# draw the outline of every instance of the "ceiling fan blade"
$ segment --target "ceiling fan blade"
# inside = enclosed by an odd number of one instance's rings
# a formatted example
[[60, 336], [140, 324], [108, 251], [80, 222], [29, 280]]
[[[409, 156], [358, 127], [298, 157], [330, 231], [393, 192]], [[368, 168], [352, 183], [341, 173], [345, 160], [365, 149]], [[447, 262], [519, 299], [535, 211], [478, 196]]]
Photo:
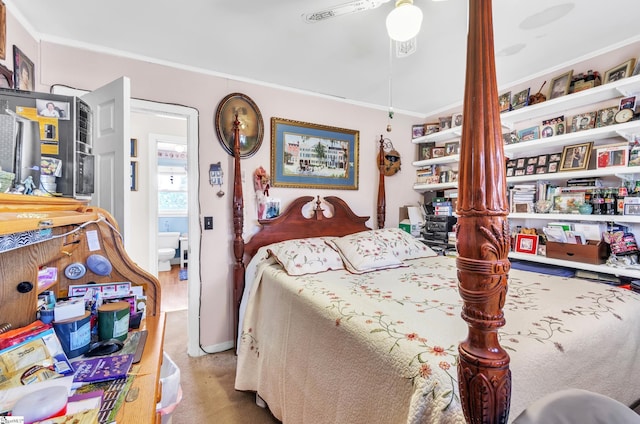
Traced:
[[302, 17], [307, 23], [314, 23], [338, 16], [374, 9], [391, 0], [356, 0], [350, 2], [338, 5], [314, 12], [313, 13], [303, 14]]

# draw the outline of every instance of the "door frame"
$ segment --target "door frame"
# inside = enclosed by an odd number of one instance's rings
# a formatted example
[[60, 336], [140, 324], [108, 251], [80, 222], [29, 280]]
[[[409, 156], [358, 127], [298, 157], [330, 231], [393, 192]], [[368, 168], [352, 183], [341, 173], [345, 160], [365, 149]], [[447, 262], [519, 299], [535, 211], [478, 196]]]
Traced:
[[[200, 270], [200, 247], [201, 231], [199, 223], [198, 182], [200, 180], [198, 160], [199, 141], [198, 128], [198, 110], [189, 107], [136, 99], [131, 99], [131, 112], [145, 114], [161, 115], [169, 117], [184, 118], [187, 122], [187, 162], [189, 183], [188, 188], [189, 264], [188, 283], [188, 340], [187, 353], [191, 356], [200, 356], [205, 354], [199, 343], [199, 336]], [[149, 181], [155, 181], [157, 173], [157, 143], [149, 143]], [[157, 244], [157, 229], [158, 213], [156, 205], [149, 220], [150, 225], [149, 232], [150, 241], [149, 245], [152, 250]], [[149, 190], [155, 195], [150, 194], [150, 202], [152, 195], [157, 206], [157, 190]], [[153, 250], [150, 257], [157, 258], [157, 251]], [[157, 275], [157, 259], [155, 265], [155, 275]]]

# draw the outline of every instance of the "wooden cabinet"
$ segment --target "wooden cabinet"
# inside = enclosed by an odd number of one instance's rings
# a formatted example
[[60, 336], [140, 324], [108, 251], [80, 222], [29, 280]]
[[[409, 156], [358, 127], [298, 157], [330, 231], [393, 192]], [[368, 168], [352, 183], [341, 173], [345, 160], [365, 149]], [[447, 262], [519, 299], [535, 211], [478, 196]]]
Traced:
[[[27, 325], [36, 319], [37, 295], [44, 290], [54, 290], [59, 297], [66, 296], [69, 285], [120, 281], [128, 281], [135, 285], [142, 285], [147, 298], [146, 311], [147, 316], [141, 325], [148, 333], [140, 368], [132, 386], [139, 388], [137, 398], [123, 404], [118, 414], [118, 422], [161, 422], [155, 410], [161, 392], [159, 386], [160, 367], [162, 362], [165, 318], [160, 312], [161, 287], [157, 278], [137, 266], [128, 256], [124, 249], [117, 224], [109, 213], [99, 208], [88, 206], [86, 202], [65, 198], [49, 198], [0, 193], [0, 323], [10, 323], [14, 328]], [[67, 266], [76, 262], [85, 263], [90, 254], [99, 254], [107, 258], [112, 266], [111, 274], [103, 276], [87, 271], [83, 278], [71, 280], [66, 277], [64, 271]], [[43, 266], [57, 268], [58, 281], [46, 287], [38, 287], [38, 269]]]

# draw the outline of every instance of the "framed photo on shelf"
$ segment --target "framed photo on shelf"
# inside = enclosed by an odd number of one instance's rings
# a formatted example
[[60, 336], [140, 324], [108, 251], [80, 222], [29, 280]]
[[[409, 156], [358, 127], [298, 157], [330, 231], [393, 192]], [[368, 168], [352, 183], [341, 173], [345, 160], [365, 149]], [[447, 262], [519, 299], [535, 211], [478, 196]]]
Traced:
[[461, 113], [457, 113], [452, 115], [452, 128], [454, 127], [458, 127], [462, 126], [463, 118], [463, 114]]
[[520, 169], [525, 167], [526, 162], [526, 158], [518, 158], [516, 164], [516, 168]]
[[459, 152], [459, 147], [460, 145], [458, 141], [454, 142], [445, 143], [444, 147], [445, 149], [445, 154], [446, 156], [458, 154]]
[[536, 169], [536, 174], [543, 174], [547, 173], [547, 166], [537, 166]]
[[444, 157], [445, 155], [445, 148], [443, 147], [433, 147], [431, 150], [431, 157], [434, 158]]
[[521, 176], [525, 175], [525, 169], [523, 168], [516, 168], [514, 174], [514, 176]]
[[614, 118], [619, 109], [618, 107], [609, 107], [602, 109], [598, 110], [596, 116], [596, 127], [602, 127], [614, 124], [615, 122]]
[[551, 137], [555, 135], [555, 125], [548, 124], [550, 125], [543, 125], [541, 132], [541, 137], [544, 138]]
[[418, 161], [430, 159], [432, 158], [431, 150], [432, 152], [433, 145], [427, 144], [418, 144]]
[[515, 251], [520, 253], [535, 254], [537, 253], [538, 241], [538, 235], [528, 234], [516, 234], [516, 240]]
[[636, 96], [631, 96], [629, 97], [621, 98], [619, 108], [620, 110], [625, 109], [630, 109], [635, 110], [636, 102]]
[[537, 166], [547, 166], [548, 156], [547, 154], [542, 154], [544, 155], [539, 155], [537, 158]]
[[531, 175], [535, 174], [535, 170], [536, 168], [535, 164], [528, 164], [525, 170], [525, 175]]
[[530, 88], [525, 89], [527, 90], [523, 90], [514, 94], [511, 101], [511, 106], [513, 110], [521, 108], [528, 105], [528, 103]]
[[593, 142], [584, 143], [566, 146], [564, 147], [560, 164], [560, 171], [570, 171], [583, 170], [587, 169], [589, 162]]
[[596, 112], [588, 112], [574, 116], [572, 119], [571, 132], [576, 132], [595, 128]]
[[511, 91], [501, 94], [498, 99], [499, 105], [499, 111], [500, 113], [511, 110]]
[[553, 196], [553, 210], [559, 213], [572, 213], [578, 211], [578, 207], [585, 202], [585, 192], [574, 192], [572, 193], [564, 193], [558, 194]]
[[515, 130], [508, 133], [504, 133], [503, 136], [503, 141], [505, 145], [517, 143], [521, 141], [518, 136], [517, 131], [516, 132]]
[[550, 154], [548, 160], [550, 162], [560, 162], [562, 158], [562, 153], [552, 153], [554, 154]]
[[601, 146], [596, 147], [597, 169], [613, 167], [628, 167], [629, 151], [629, 144], [625, 142], [626, 143], [619, 143]]
[[446, 117], [439, 117], [439, 131], [442, 131], [451, 128], [452, 122], [451, 123], [452, 117], [450, 116]]
[[550, 87], [549, 99], [557, 98], [568, 94], [573, 71], [573, 69], [552, 79]]
[[425, 128], [424, 124], [419, 124], [421, 125], [413, 125], [412, 128], [412, 139], [418, 138], [424, 136], [425, 134]]
[[35, 73], [34, 72], [34, 63], [15, 45], [13, 46], [14, 82], [14, 88], [21, 90], [32, 91], [34, 90]]
[[640, 58], [638, 61], [637, 59], [632, 73], [632, 76], [635, 76], [640, 74]]
[[553, 173], [558, 172], [558, 166], [559, 162], [549, 162], [547, 168], [547, 173]]
[[635, 61], [635, 57], [625, 62], [612, 68], [605, 72], [604, 77], [603, 83], [606, 84], [612, 82], [631, 76], [634, 69]]
[[427, 123], [425, 124], [424, 125], [424, 135], [429, 135], [435, 133], [439, 131], [439, 123]]
[[527, 160], [527, 165], [537, 165], [538, 163], [538, 157], [536, 156], [534, 157], [528, 157]]
[[521, 130], [518, 131], [518, 136], [521, 141], [529, 141], [537, 139], [541, 138], [540, 137], [540, 131], [539, 126], [533, 126], [535, 127], [531, 127]]
[[513, 167], [507, 167], [506, 170], [506, 177], [509, 177], [514, 176], [515, 172], [515, 168]]

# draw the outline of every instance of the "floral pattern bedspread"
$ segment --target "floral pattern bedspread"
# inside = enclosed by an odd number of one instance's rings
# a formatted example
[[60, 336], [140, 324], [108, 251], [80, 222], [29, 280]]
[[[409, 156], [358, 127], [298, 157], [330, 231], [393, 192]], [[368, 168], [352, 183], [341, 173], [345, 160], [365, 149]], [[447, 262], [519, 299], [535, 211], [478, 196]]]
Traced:
[[[406, 261], [409, 266], [357, 275], [342, 271], [329, 271], [318, 274], [290, 277], [273, 261], [266, 260], [256, 266], [256, 280], [247, 286], [246, 310], [240, 331], [236, 389], [255, 391], [266, 401], [274, 415], [285, 423], [464, 423], [457, 386], [457, 343], [466, 337], [466, 324], [460, 316], [462, 302], [458, 294], [455, 259], [443, 257]], [[504, 310], [507, 323], [500, 331], [500, 343], [510, 353], [513, 384], [510, 418], [514, 419], [532, 401], [549, 392], [571, 387], [592, 390], [629, 404], [640, 396], [640, 332], [635, 328], [640, 315], [640, 294], [604, 284], [511, 269], [507, 301]]]

